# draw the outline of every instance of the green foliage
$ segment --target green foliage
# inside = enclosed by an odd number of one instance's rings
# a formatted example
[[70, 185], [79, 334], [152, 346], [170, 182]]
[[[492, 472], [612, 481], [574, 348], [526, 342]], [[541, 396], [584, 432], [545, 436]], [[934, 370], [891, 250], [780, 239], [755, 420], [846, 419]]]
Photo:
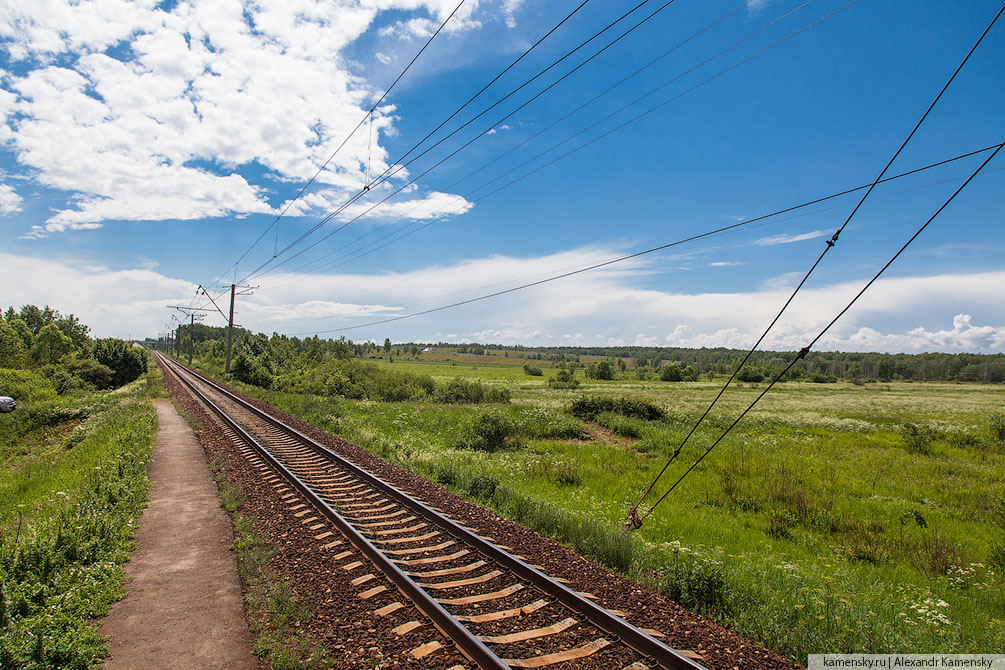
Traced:
[[584, 420], [595, 420], [600, 413], [611, 412], [622, 416], [638, 418], [644, 420], [661, 420], [666, 418], [666, 411], [655, 404], [642, 398], [625, 396], [619, 397], [597, 396], [579, 398], [573, 401], [569, 407], [570, 414]]
[[573, 365], [559, 364], [556, 368], [554, 376], [548, 379], [548, 387], [558, 389], [574, 389], [579, 387], [580, 383], [575, 377], [575, 368]]
[[479, 474], [472, 478], [468, 484], [467, 491], [472, 497], [483, 500], [490, 500], [497, 488], [499, 483], [497, 479], [489, 475], [483, 474]]
[[521, 408], [516, 411], [514, 419], [517, 433], [524, 437], [535, 439], [582, 439], [584, 435], [582, 424], [575, 418], [565, 413], [543, 408]]
[[693, 366], [689, 366], [682, 368], [677, 362], [672, 362], [662, 366], [659, 371], [659, 377], [661, 381], [670, 382], [693, 381], [697, 381], [699, 373], [698, 369]]
[[931, 453], [931, 443], [936, 437], [935, 431], [930, 427], [926, 425], [921, 425], [911, 422], [905, 422], [900, 427], [900, 433], [904, 443], [905, 447], [909, 453], [914, 453], [923, 455], [927, 455]]
[[584, 372], [585, 376], [590, 379], [601, 380], [613, 380], [615, 371], [614, 366], [610, 361], [605, 359], [598, 362], [588, 365]]
[[511, 393], [509, 389], [503, 386], [494, 386], [486, 385], [476, 381], [455, 378], [437, 387], [432, 397], [436, 402], [453, 404], [462, 403], [506, 403], [510, 401]]
[[112, 373], [112, 386], [118, 388], [135, 380], [147, 371], [147, 360], [146, 353], [142, 348], [117, 338], [107, 338], [94, 341], [93, 357], [99, 363], [111, 369]]
[[528, 362], [523, 364], [523, 369], [525, 373], [530, 376], [543, 376], [543, 371], [541, 367], [533, 366]]
[[37, 463], [18, 472], [0, 475], [0, 650], [0, 667], [26, 669], [75, 668], [93, 668], [105, 653], [102, 642], [90, 620], [104, 614], [121, 593], [123, 579], [120, 566], [128, 557], [134, 520], [144, 505], [148, 485], [146, 474], [156, 421], [152, 407], [141, 401], [113, 405], [95, 416], [89, 429], [69, 454]]
[[755, 368], [746, 365], [740, 370], [736, 377], [738, 381], [749, 383], [758, 383], [764, 380], [765, 377], [763, 373]]
[[272, 375], [259, 359], [251, 356], [244, 352], [241, 352], [232, 360], [231, 369], [232, 376], [239, 381], [256, 386], [267, 389], [272, 387], [274, 380]]
[[643, 427], [637, 419], [627, 417], [615, 412], [609, 411], [604, 411], [597, 415], [595, 420], [602, 426], [621, 436], [636, 439], [643, 436]]
[[492, 452], [505, 448], [516, 433], [516, 427], [510, 418], [498, 412], [484, 412], [475, 416], [473, 420], [466, 426], [463, 437], [457, 443], [458, 447], [481, 451]]
[[108, 366], [93, 359], [73, 359], [66, 362], [65, 369], [71, 375], [81, 380], [94, 390], [103, 390], [115, 387], [115, 372]]
[[992, 440], [999, 442], [1005, 441], [1005, 413], [997, 412], [992, 414], [989, 419], [989, 430]]
[[703, 614], [722, 615], [728, 613], [727, 583], [725, 574], [718, 563], [674, 550], [669, 565], [661, 566], [645, 575], [656, 590], [688, 609]]
[[73, 341], [53, 324], [47, 324], [41, 328], [35, 337], [32, 352], [32, 357], [35, 362], [40, 365], [54, 364], [58, 362], [73, 350]]

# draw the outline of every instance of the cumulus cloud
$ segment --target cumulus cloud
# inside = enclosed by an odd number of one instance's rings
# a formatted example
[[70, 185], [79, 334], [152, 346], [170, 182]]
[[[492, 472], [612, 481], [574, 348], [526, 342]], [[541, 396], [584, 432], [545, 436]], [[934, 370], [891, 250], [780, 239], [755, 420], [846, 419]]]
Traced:
[[[380, 12], [391, 9], [426, 12], [432, 21], [443, 21], [456, 4], [453, 0], [342, 0], [325, 4], [307, 0], [183, 0], [168, 9], [155, 0], [93, 0], [77, 3], [41, 0], [0, 3], [0, 38], [21, 74], [0, 71], [0, 138], [41, 185], [73, 194], [67, 206], [31, 229], [29, 238], [68, 230], [92, 228], [107, 220], [155, 221], [278, 212], [269, 195], [280, 185], [305, 183], [357, 123], [374, 99], [373, 88], [352, 71], [340, 52], [370, 28]], [[393, 132], [393, 107], [385, 106], [374, 113], [372, 133], [356, 133], [318, 179], [330, 199], [343, 198], [361, 187], [367, 171], [377, 175], [389, 166], [381, 138]], [[454, 32], [476, 29], [471, 2], [447, 26]]]
[[[791, 289], [743, 287], [731, 292], [701, 293], [638, 287], [638, 278], [652, 272], [647, 262], [641, 259], [418, 317], [364, 328], [354, 326], [432, 309], [558, 275], [557, 268], [585, 267], [618, 255], [619, 249], [590, 247], [525, 258], [498, 255], [395, 273], [350, 273], [326, 275], [272, 274], [253, 295], [242, 296], [238, 302], [238, 322], [252, 330], [308, 335], [318, 332], [360, 340], [390, 337], [395, 341], [448, 339], [538, 345], [631, 343], [648, 346], [717, 347], [749, 348], [787, 297]], [[999, 352], [1005, 349], [1005, 322], [998, 289], [1005, 281], [1005, 271], [888, 278], [877, 283], [819, 343], [816, 349], [903, 352]], [[149, 269], [113, 270], [81, 264], [0, 254], [0, 304], [47, 303], [80, 316], [101, 335], [156, 334], [169, 316], [165, 306], [190, 299], [195, 286]], [[849, 281], [803, 291], [763, 345], [766, 350], [796, 350], [807, 344], [861, 287], [863, 281]], [[222, 317], [211, 313], [206, 322], [222, 326]], [[28, 286], [18, 279], [27, 276], [36, 278]]]
[[12, 187], [6, 184], [0, 183], [0, 215], [4, 215], [14, 213], [21, 211], [21, 207], [22, 199]]

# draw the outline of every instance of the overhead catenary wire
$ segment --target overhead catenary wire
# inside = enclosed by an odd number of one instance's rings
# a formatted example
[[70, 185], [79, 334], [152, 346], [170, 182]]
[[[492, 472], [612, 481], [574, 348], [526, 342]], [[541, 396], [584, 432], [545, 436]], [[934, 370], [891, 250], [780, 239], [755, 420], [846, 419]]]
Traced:
[[[355, 330], [417, 317], [454, 308], [530, 288], [619, 263], [729, 231], [748, 226], [755, 223], [808, 206], [829, 200], [868, 188], [869, 184], [863, 185], [782, 209], [743, 221], [724, 226], [633, 253], [624, 255], [570, 271], [548, 278], [500, 291], [414, 313], [372, 321], [355, 325], [323, 330], [316, 330], [295, 335], [317, 335]], [[930, 164], [883, 180], [887, 182], [994, 149], [993, 145]]]
[[[216, 279], [218, 283], [231, 269], [235, 269], [239, 264], [269, 232], [272, 228], [277, 226], [279, 222], [294, 203], [298, 201], [361, 127], [370, 119], [372, 133], [372, 118], [375, 111], [448, 23], [464, 4], [467, 0], [461, 0], [453, 10], [428, 39], [386, 90], [384, 90], [378, 100], [372, 105], [370, 109], [297, 193], [285, 206], [273, 221], [239, 258]], [[277, 231], [277, 247], [278, 245], [278, 229]], [[278, 253], [274, 249], [274, 256]]]
[[[609, 130], [601, 135], [542, 165], [528, 173], [515, 178], [492, 191], [479, 197], [471, 202], [470, 204], [475, 204], [504, 190], [523, 180], [528, 178], [554, 164], [569, 157], [587, 147], [640, 120], [655, 111], [725, 74], [776, 47], [799, 34], [855, 4], [859, 0], [852, 0], [850, 2], [798, 30], [779, 40], [750, 56], [708, 78], [684, 91], [627, 121]], [[504, 176], [513, 172], [515, 170], [510, 170], [502, 175], [460, 197], [460, 207], [425, 224], [421, 224], [421, 228], [415, 228], [419, 222], [413, 222], [400, 231], [396, 231], [399, 235], [398, 239], [406, 237], [435, 223], [443, 220], [463, 210], [469, 204], [467, 199], [469, 197], [489, 184], [494, 182]], [[273, 272], [295, 258], [328, 239], [362, 216], [371, 211], [377, 206], [388, 200], [403, 189], [399, 189], [367, 211], [329, 233], [292, 257], [268, 269], [264, 274], [268, 272]], [[339, 248], [336, 252], [349, 246], [357, 241], [370, 235], [378, 229], [385, 227], [411, 213], [416, 208], [412, 208], [409, 212], [396, 216], [391, 220], [380, 225], [376, 228], [361, 236], [349, 244]], [[527, 164], [546, 154], [577, 136], [582, 134], [598, 124], [594, 124], [589, 127], [540, 154], [518, 166], [518, 168]], [[630, 107], [656, 91], [652, 92], [623, 107], [612, 114], [608, 115], [605, 120]], [[350, 262], [386, 246], [396, 240], [391, 241], [372, 250], [349, 259]], [[410, 184], [417, 180], [446, 160], [442, 161], [414, 179]], [[741, 40], [733, 45], [734, 46], [748, 39], [752, 35], [748, 35], [748, 37]], [[307, 264], [310, 265], [317, 262], [318, 259]], [[791, 10], [786, 16], [797, 10]], [[728, 48], [717, 55], [729, 50]], [[667, 84], [665, 84], [659, 88], [664, 88]], [[331, 269], [331, 265], [324, 269]], [[806, 6], [807, 2], [799, 7]], [[753, 33], [760, 32], [763, 28]], [[379, 239], [386, 239], [387, 236]]]
[[[395, 305], [395, 307], [402, 307], [413, 304], [427, 302], [434, 299], [463, 294], [555, 274], [593, 267], [587, 263], [508, 280], [416, 299]], [[771, 215], [766, 216], [771, 220], [753, 219], [738, 224], [741, 228], [716, 232], [709, 236], [729, 234], [743, 230], [742, 226], [747, 225], [746, 229], [753, 229], [810, 216], [851, 206], [851, 203], [844, 203], [782, 218], [775, 218]], [[964, 175], [908, 188], [879, 196], [873, 196], [874, 200], [883, 199], [964, 180], [967, 176]], [[886, 178], [884, 182], [901, 178], [907, 175], [943, 164], [942, 162]], [[301, 323], [332, 319], [329, 315], [296, 320], [293, 323]], [[1005, 170], [1005, 166], [984, 171], [983, 176]], [[291, 284], [300, 279], [273, 285], [269, 288], [278, 288]], [[976, 151], [949, 160], [957, 160], [982, 152]], [[867, 188], [867, 183], [854, 190], [861, 190]], [[992, 150], [994, 145], [983, 150], [984, 151]], [[839, 197], [838, 193], [827, 199]]]
[[[393, 161], [387, 171], [370, 184], [370, 189], [387, 181], [397, 173], [449, 139], [536, 79], [616, 25], [649, 1], [644, 0], [551, 64], [467, 122], [407, 162]], [[274, 267], [283, 265], [305, 253], [365, 216], [414, 184], [483, 137], [486, 132], [481, 132], [380, 200], [368, 206], [364, 211], [345, 222], [321, 238]], [[650, 20], [676, 0], [667, 0], [662, 5], [554, 82], [509, 113], [489, 126], [489, 130], [502, 123], [553, 88], [642, 25]], [[280, 256], [284, 254], [344, 211], [362, 196], [358, 193], [328, 214], [280, 252]], [[273, 263], [274, 258], [266, 261], [240, 281], [246, 281]]]
[[773, 377], [769, 383], [740, 414], [678, 478], [662, 496], [656, 500], [647, 512], [638, 519], [639, 523], [652, 514], [656, 507], [664, 501], [677, 487], [732, 430], [794, 365], [806, 355], [815, 345], [880, 277], [935, 219], [998, 153], [1005, 142], [997, 145], [994, 150], [952, 194], [916, 231], [819, 333], [804, 347], [799, 351], [782, 371]]
[[[835, 247], [840, 235], [845, 229], [877, 185], [913, 137], [999, 18], [1005, 9], [1004, 3], [994, 17], [972, 46], [919, 119], [877, 176], [865, 191], [855, 206], [825, 245], [817, 258], [803, 276], [781, 308], [725, 382], [698, 420], [679, 444], [664, 466], [643, 493], [636, 504], [629, 507], [627, 512], [628, 524], [638, 528], [642, 524], [636, 510], [651, 492], [666, 471], [718, 402], [737, 375], [781, 318], [803, 287], [831, 249]], [[965, 183], [969, 183], [971, 176]]]

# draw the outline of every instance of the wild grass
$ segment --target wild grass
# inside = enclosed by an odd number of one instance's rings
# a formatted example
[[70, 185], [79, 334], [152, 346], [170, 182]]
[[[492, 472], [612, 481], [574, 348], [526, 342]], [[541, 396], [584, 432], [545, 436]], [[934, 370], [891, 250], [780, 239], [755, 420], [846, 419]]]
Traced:
[[[512, 366], [461, 368], [446, 364], [395, 362], [435, 377], [469, 374], [489, 383], [512, 383], [512, 406], [491, 409], [515, 417], [541, 414], [555, 425], [578, 421], [566, 411], [577, 398], [611, 398], [592, 418], [623, 437], [617, 440], [550, 435], [517, 428], [525, 447], [491, 452], [456, 448], [464, 427], [486, 408], [436, 406], [426, 402], [378, 403], [259, 393], [259, 397], [561, 541], [802, 663], [811, 652], [915, 652], [980, 653], [1005, 648], [1005, 475], [1005, 448], [996, 437], [996, 415], [1005, 398], [1002, 386], [951, 383], [823, 384], [781, 383], [680, 485], [638, 531], [619, 537], [627, 505], [635, 502], [718, 390], [719, 382], [664, 383], [651, 380], [585, 380], [580, 390], [553, 390]], [[744, 385], [731, 389], [686, 446], [653, 493], [660, 496], [764, 386]], [[612, 410], [625, 397], [663, 409], [662, 419], [630, 417]], [[918, 428], [923, 446], [910, 446], [908, 423]]]
[[122, 564], [128, 559], [135, 518], [145, 504], [148, 487], [147, 471], [156, 425], [156, 414], [146, 399], [150, 387], [145, 379], [117, 391], [62, 399], [39, 392], [20, 404], [16, 412], [0, 416], [0, 458], [5, 466], [0, 473], [0, 668], [90, 668], [105, 654], [104, 646], [90, 620], [104, 613], [122, 594]]

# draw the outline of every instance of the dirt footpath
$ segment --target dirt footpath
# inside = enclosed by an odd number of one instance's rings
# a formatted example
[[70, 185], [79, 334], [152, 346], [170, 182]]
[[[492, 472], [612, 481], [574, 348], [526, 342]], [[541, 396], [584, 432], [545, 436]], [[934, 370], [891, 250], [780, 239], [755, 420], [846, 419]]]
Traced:
[[219, 503], [216, 486], [208, 469], [205, 453], [187, 423], [167, 400], [157, 403], [159, 424], [150, 474], [151, 486], [149, 506], [143, 512], [135, 539], [137, 548], [125, 568], [127, 596], [113, 606], [101, 625], [100, 633], [108, 637], [109, 656], [104, 666], [105, 670], [135, 669], [160, 670], [258, 669], [258, 661], [251, 653], [251, 640], [245, 617], [235, 557], [230, 550], [233, 537], [229, 519]]

